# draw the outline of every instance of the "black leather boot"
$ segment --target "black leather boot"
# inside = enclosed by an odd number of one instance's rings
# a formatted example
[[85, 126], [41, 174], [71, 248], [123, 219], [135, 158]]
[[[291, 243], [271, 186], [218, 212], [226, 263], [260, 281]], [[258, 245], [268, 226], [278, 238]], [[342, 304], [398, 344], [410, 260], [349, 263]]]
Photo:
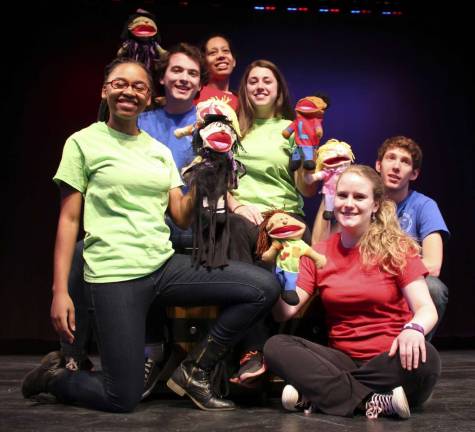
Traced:
[[41, 361], [40, 365], [28, 373], [24, 378], [22, 382], [22, 393], [25, 398], [29, 398], [38, 394], [48, 392], [48, 385], [53, 379], [66, 372], [65, 365], [65, 360], [61, 353], [57, 351], [55, 351], [46, 355]]
[[187, 357], [174, 372], [167, 382], [169, 388], [180, 396], [188, 395], [195, 404], [201, 409], [210, 411], [235, 410], [235, 404], [231, 401], [219, 398], [215, 393], [211, 385], [210, 378], [212, 368], [226, 355], [227, 348], [217, 343], [209, 336], [206, 340], [198, 345]]

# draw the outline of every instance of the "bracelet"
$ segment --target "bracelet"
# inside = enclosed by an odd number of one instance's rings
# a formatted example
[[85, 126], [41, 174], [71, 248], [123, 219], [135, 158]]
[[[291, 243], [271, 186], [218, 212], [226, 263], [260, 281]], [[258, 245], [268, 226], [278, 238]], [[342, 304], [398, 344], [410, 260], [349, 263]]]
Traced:
[[410, 322], [404, 325], [402, 330], [409, 329], [415, 330], [425, 335], [425, 333], [424, 328], [420, 325], [416, 323], [412, 322]]
[[237, 205], [233, 210], [233, 213], [235, 213], [238, 208], [245, 206], [244, 204], [239, 204], [241, 205]]

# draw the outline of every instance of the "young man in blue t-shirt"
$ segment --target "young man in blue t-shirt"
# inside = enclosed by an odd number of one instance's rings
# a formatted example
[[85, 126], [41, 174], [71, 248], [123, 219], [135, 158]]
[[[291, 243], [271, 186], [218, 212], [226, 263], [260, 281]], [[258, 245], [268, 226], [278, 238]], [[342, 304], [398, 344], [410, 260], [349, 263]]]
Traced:
[[422, 160], [422, 150], [416, 142], [409, 138], [402, 136], [395, 136], [385, 140], [379, 149], [375, 168], [380, 174], [384, 184], [387, 197], [395, 202], [397, 206], [397, 214], [402, 229], [421, 244], [422, 250], [422, 259], [429, 272], [427, 279], [430, 293], [438, 312], [438, 323], [427, 337], [430, 341], [445, 312], [448, 299], [448, 287], [440, 281], [439, 276], [443, 260], [443, 240], [447, 239], [450, 234], [439, 209], [434, 200], [410, 188], [410, 183], [419, 177]]

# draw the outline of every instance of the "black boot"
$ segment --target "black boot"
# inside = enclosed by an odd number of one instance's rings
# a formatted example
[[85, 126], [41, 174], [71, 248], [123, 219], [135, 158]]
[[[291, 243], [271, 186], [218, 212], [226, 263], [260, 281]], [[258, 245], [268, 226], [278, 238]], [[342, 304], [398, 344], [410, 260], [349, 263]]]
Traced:
[[217, 363], [226, 354], [227, 348], [217, 343], [209, 336], [206, 340], [198, 345], [187, 357], [174, 372], [167, 382], [167, 386], [173, 391], [182, 397], [186, 393], [191, 399], [200, 409], [207, 410], [231, 410], [235, 409], [235, 404], [231, 401], [219, 398], [215, 393], [212, 387], [210, 380], [211, 370]]
[[65, 370], [65, 359], [57, 350], [46, 355], [41, 361], [40, 365], [28, 373], [23, 380], [22, 385], [22, 393], [25, 398], [29, 398], [40, 393], [48, 393], [48, 385], [52, 379], [67, 371]]

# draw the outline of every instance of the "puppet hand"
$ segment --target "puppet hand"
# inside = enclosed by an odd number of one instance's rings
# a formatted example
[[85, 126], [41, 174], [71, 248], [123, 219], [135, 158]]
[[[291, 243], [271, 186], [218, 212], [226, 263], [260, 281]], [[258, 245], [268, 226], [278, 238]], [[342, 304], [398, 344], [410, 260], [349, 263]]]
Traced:
[[56, 293], [54, 295], [51, 307], [50, 315], [53, 326], [55, 330], [59, 335], [70, 343], [73, 343], [74, 339], [75, 323], [75, 310], [73, 302], [68, 293]]
[[315, 264], [317, 268], [321, 268], [326, 264], [327, 260], [325, 256], [318, 253], [314, 260]]
[[410, 329], [404, 329], [393, 341], [389, 354], [390, 357], [394, 356], [398, 349], [402, 368], [408, 370], [417, 369], [420, 359], [422, 363], [426, 363], [426, 348], [424, 335], [418, 331]]
[[286, 128], [283, 132], [282, 130], [282, 134], [284, 138], [288, 139], [291, 135], [291, 134]]
[[260, 211], [256, 206], [250, 205], [239, 205], [239, 206], [235, 208], [234, 213], [238, 214], [247, 219], [252, 223], [258, 225], [263, 221], [263, 218]]

